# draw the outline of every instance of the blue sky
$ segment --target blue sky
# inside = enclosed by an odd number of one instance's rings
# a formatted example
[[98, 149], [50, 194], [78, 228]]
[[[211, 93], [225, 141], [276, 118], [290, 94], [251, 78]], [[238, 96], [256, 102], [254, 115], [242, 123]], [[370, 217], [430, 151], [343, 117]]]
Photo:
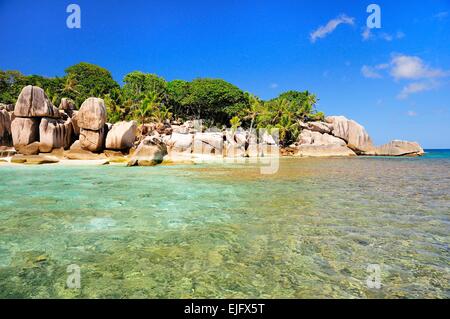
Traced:
[[[450, 0], [410, 1], [352, 1], [348, 0], [284, 1], [194, 1], [142, 1], [44, 0], [38, 1], [0, 0], [0, 69], [15, 69], [27, 74], [38, 74], [50, 76], [63, 75], [65, 68], [81, 61], [91, 62], [109, 69], [118, 83], [129, 71], [138, 70], [159, 74], [168, 80], [177, 79], [189, 80], [198, 77], [213, 77], [222, 78], [265, 99], [271, 98], [286, 90], [309, 90], [317, 94], [320, 100], [318, 108], [330, 115], [344, 115], [364, 125], [376, 143], [381, 144], [395, 138], [418, 141], [426, 148], [450, 148]], [[371, 2], [381, 6], [382, 29], [366, 30], [367, 7]], [[81, 7], [81, 29], [69, 29], [66, 25], [66, 8], [72, 2]]]

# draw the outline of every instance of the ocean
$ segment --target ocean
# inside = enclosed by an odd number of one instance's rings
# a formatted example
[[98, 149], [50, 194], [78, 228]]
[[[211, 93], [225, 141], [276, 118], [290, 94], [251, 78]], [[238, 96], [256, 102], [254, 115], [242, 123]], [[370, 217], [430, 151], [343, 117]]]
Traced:
[[[262, 175], [257, 163], [181, 165], [148, 167], [46, 165], [42, 166], [0, 165], [0, 298], [450, 298], [450, 292], [450, 150], [427, 150], [427, 155], [419, 158], [366, 157], [317, 159], [299, 158], [281, 158], [277, 174]], [[73, 269], [79, 269], [79, 287], [68, 284], [73, 277]]]

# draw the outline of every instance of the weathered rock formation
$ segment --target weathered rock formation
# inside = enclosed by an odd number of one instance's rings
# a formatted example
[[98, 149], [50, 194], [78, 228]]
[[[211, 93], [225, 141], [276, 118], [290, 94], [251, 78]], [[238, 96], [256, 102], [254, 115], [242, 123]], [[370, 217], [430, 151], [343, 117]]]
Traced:
[[103, 129], [98, 130], [80, 129], [79, 141], [82, 149], [84, 149], [93, 152], [99, 152], [104, 149], [105, 133], [105, 127], [101, 128]]
[[135, 121], [131, 121], [129, 122], [119, 122], [114, 124], [108, 132], [106, 138], [106, 143], [105, 145], [106, 149], [117, 150], [124, 150], [128, 149], [132, 147], [136, 137], [137, 125]]
[[374, 146], [370, 137], [363, 126], [354, 121], [341, 116], [330, 116], [325, 119], [325, 122], [318, 121], [314, 122], [301, 123], [302, 131], [297, 142], [290, 146], [290, 153], [299, 156], [341, 156], [372, 155], [387, 156], [424, 155], [423, 149], [417, 143], [402, 141], [393, 141], [385, 145], [378, 147]]
[[73, 132], [74, 136], [79, 136], [80, 132], [80, 127], [78, 125], [78, 111], [73, 111], [71, 121], [72, 119], [72, 124]]
[[424, 150], [422, 148], [418, 143], [414, 142], [402, 141], [398, 140], [394, 140], [387, 144], [377, 147], [373, 148], [371, 151], [365, 152], [365, 155], [384, 156], [420, 156], [424, 154]]
[[193, 153], [196, 154], [208, 155], [212, 155], [216, 156], [217, 155], [222, 156], [223, 152], [223, 147], [224, 141], [222, 132], [212, 132], [200, 133], [194, 133], [193, 148]]
[[73, 101], [70, 99], [66, 98], [62, 98], [59, 106], [59, 110], [62, 111], [66, 114], [71, 118], [73, 117], [73, 113], [75, 109], [75, 105]]
[[15, 155], [17, 153], [15, 149], [16, 148], [5, 146], [0, 146], [0, 158], [5, 157], [9, 157]]
[[104, 147], [107, 127], [105, 127], [106, 121], [106, 109], [103, 100], [98, 98], [89, 98], [81, 105], [80, 109], [76, 115], [76, 125], [80, 128], [79, 139], [81, 148], [93, 152], [100, 152]]
[[107, 157], [104, 153], [100, 153], [100, 154], [89, 151], [82, 148], [80, 143], [77, 139], [71, 146], [69, 150], [70, 151], [65, 152], [65, 157], [72, 160], [103, 160], [107, 159]]
[[40, 118], [31, 118], [15, 117], [11, 124], [11, 128], [13, 143], [14, 147], [20, 152], [20, 149], [25, 146], [34, 142], [39, 142], [39, 130]]
[[331, 124], [323, 122], [317, 121], [313, 121], [315, 122], [300, 123], [302, 128], [305, 129], [312, 131], [317, 132], [324, 134], [324, 133], [331, 134], [333, 127]]
[[53, 148], [58, 148], [62, 147], [67, 148], [71, 145], [72, 127], [70, 118], [63, 112], [54, 107], [41, 88], [34, 86], [25, 86], [22, 90], [19, 96], [14, 109], [14, 118], [11, 123], [11, 132], [13, 144], [16, 150], [20, 153], [26, 155], [33, 155], [39, 152], [51, 152]]
[[39, 128], [40, 151], [45, 153], [50, 152], [55, 148], [62, 148], [66, 149], [70, 147], [72, 139], [72, 125], [70, 117], [66, 121], [48, 118], [42, 118]]
[[11, 120], [12, 114], [5, 109], [0, 109], [0, 146], [12, 146], [11, 125]]
[[159, 164], [163, 161], [164, 156], [167, 155], [167, 148], [162, 139], [158, 137], [148, 136], [140, 143], [136, 150], [133, 154], [129, 162], [128, 161], [128, 166], [153, 166]]
[[333, 136], [327, 133], [321, 133], [317, 130], [318, 131], [312, 131], [307, 129], [303, 129], [299, 137], [298, 142], [291, 146], [293, 148], [297, 151], [293, 152], [295, 156], [317, 157], [338, 156], [356, 156], [355, 152], [348, 147], [343, 139]]
[[190, 156], [193, 148], [194, 134], [189, 134], [173, 133], [163, 137], [163, 141], [167, 147], [168, 155], [171, 157], [183, 157]]
[[363, 126], [352, 120], [347, 119], [343, 116], [330, 116], [325, 119], [326, 123], [332, 124], [332, 128], [331, 132], [333, 135], [342, 139], [346, 142], [348, 147], [355, 151], [357, 154], [361, 154], [372, 149], [373, 145], [372, 141], [370, 137], [366, 131]]
[[38, 87], [29, 85], [22, 89], [15, 106], [14, 111], [14, 115], [17, 117], [24, 117], [28, 118], [43, 117], [60, 118], [59, 111], [50, 101], [46, 95], [43, 89]]
[[50, 164], [60, 162], [58, 161], [60, 160], [55, 157], [51, 156], [39, 155], [14, 155], [11, 159], [11, 163], [26, 164]]
[[77, 117], [77, 123], [80, 128], [94, 131], [103, 129], [106, 122], [106, 109], [103, 100], [98, 98], [91, 97], [85, 100], [81, 106], [78, 112]]

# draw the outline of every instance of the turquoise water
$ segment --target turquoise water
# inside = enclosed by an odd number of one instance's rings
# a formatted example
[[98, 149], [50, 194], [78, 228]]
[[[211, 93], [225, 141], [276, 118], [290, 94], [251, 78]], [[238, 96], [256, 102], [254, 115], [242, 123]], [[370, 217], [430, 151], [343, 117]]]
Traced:
[[438, 150], [424, 150], [425, 152], [425, 156], [422, 158], [426, 158], [428, 159], [432, 158], [436, 159], [440, 158], [441, 159], [449, 159], [450, 157], [450, 149], [442, 149]]
[[[450, 224], [450, 152], [430, 152], [423, 158], [281, 159], [279, 173], [272, 175], [261, 175], [257, 164], [212, 164], [126, 168], [117, 166], [80, 167], [46, 166], [0, 166], [0, 298], [223, 298], [421, 298], [449, 298]], [[66, 288], [67, 266], [77, 264], [81, 270], [81, 289]], [[381, 271], [381, 289], [367, 288], [368, 264], [379, 264]]]

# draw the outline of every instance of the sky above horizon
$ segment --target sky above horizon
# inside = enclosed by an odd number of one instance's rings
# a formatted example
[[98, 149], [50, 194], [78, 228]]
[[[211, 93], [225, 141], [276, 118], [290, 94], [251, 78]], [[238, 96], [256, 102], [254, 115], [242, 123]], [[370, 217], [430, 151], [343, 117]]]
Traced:
[[[111, 71], [115, 80], [121, 83], [124, 75], [135, 70], [157, 74], [168, 80], [178, 79], [191, 80], [198, 77], [222, 78], [264, 99], [270, 99], [287, 90], [309, 90], [319, 97], [318, 109], [329, 115], [343, 115], [359, 122], [366, 128], [376, 144], [382, 144], [394, 139], [417, 141], [425, 148], [450, 148], [449, 122], [450, 118], [450, 0], [410, 1], [351, 1], [347, 0], [281, 1], [183, 1], [53, 0], [0, 0], [0, 38], [3, 44], [0, 53], [0, 70], [18, 70], [25, 74], [36, 74], [48, 76], [62, 76], [67, 67], [82, 61], [97, 64]], [[68, 29], [66, 8], [71, 2], [81, 7], [81, 29]], [[366, 8], [373, 2], [381, 7], [381, 29], [368, 29]]]

